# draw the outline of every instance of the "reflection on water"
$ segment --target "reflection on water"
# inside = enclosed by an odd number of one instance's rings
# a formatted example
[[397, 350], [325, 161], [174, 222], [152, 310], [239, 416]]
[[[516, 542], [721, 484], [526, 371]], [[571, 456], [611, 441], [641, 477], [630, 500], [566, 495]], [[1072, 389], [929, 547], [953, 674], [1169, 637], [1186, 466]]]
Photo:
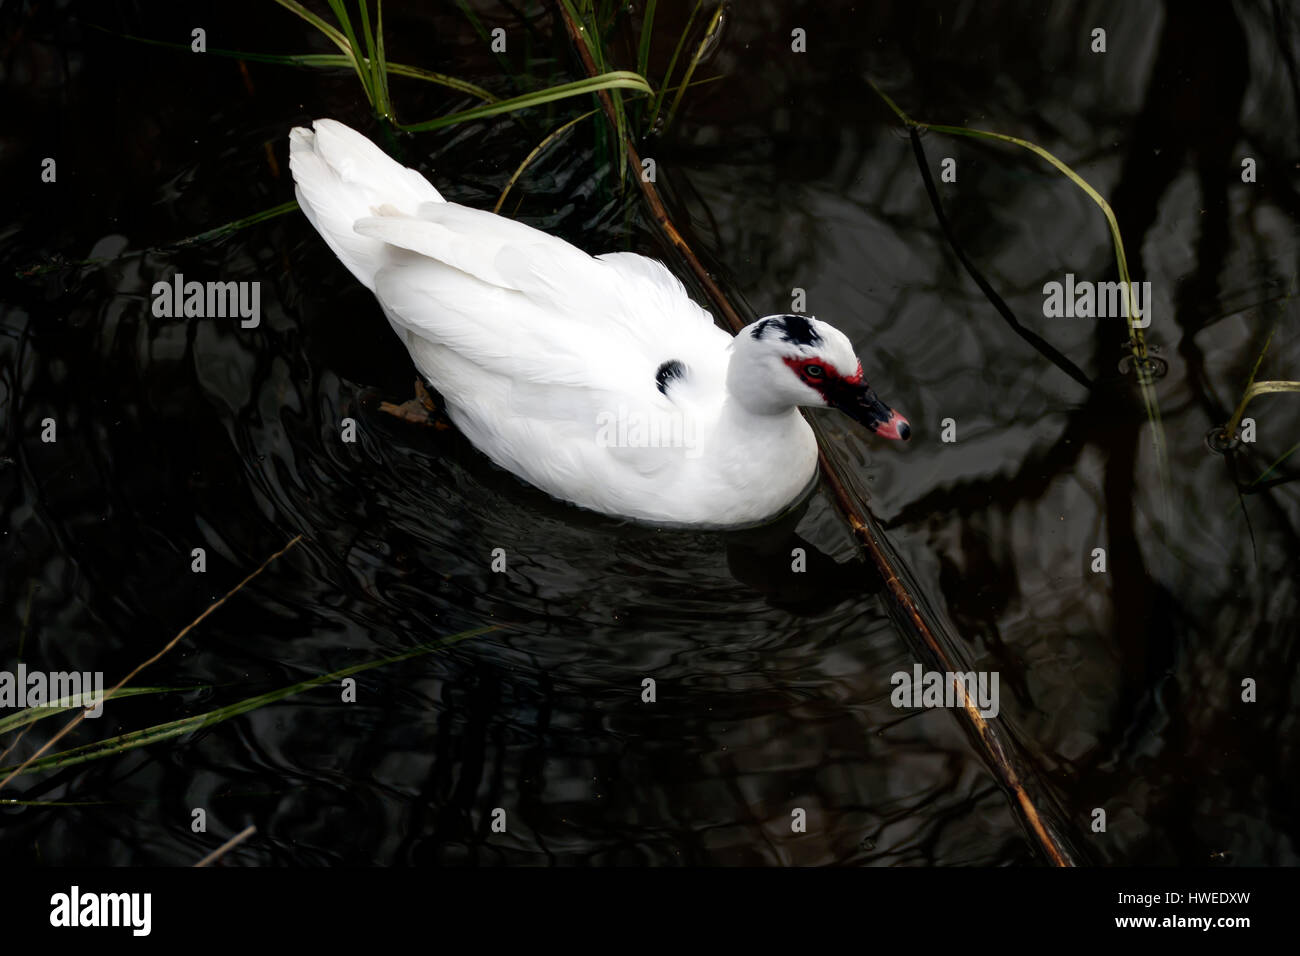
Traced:
[[[6, 808], [0, 835], [8, 858], [23, 862], [188, 863], [252, 822], [259, 830], [228, 862], [1007, 864], [1037, 859], [1006, 797], [949, 712], [894, 709], [889, 676], [915, 663], [876, 580], [823, 492], [776, 526], [735, 533], [650, 530], [560, 505], [490, 465], [455, 433], [400, 426], [373, 407], [409, 395], [413, 370], [375, 304], [297, 214], [186, 248], [164, 244], [287, 200], [287, 130], [317, 115], [376, 132], [353, 78], [128, 45], [85, 24], [146, 36], [187, 35], [170, 9], [142, 3], [119, 14], [3, 11], [3, 84], [14, 109], [0, 159], [13, 177], [58, 156], [58, 185], [20, 190], [0, 234], [7, 269], [66, 262], [8, 285], [0, 328], [3, 669], [27, 665], [124, 674], [297, 532], [307, 538], [148, 672], [148, 683], [200, 689], [119, 702], [67, 739], [72, 745], [193, 714], [485, 623], [499, 629], [436, 654], [359, 675], [358, 703], [340, 707], [333, 690], [312, 691], [185, 738], [16, 782], [4, 796], [94, 802], [96, 806]], [[875, 442], [845, 421], [824, 422], [929, 606], [941, 616], [970, 666], [1001, 674], [1001, 723], [1023, 743], [1093, 862], [1295, 864], [1297, 494], [1290, 460], [1258, 479], [1300, 439], [1294, 395], [1256, 400], [1257, 441], [1228, 459], [1206, 451], [1205, 432], [1229, 419], [1276, 320], [1261, 378], [1300, 378], [1290, 290], [1296, 273], [1296, 14], [1282, 7], [883, 3], [855, 12], [795, 10], [771, 1], [735, 5], [701, 75], [727, 78], [689, 92], [675, 124], [648, 145], [671, 213], [729, 290], [759, 313], [788, 311], [793, 288], [856, 342], [869, 380], [913, 421], [911, 445]], [[1043, 285], [1067, 275], [1114, 281], [1114, 255], [1101, 213], [1079, 189], [1027, 152], [927, 132], [921, 145], [932, 175], [953, 158], [957, 182], [935, 182], [954, 240], [1018, 322], [1082, 373], [1074, 376], [1006, 321], [967, 272], [940, 228], [909, 141], [868, 85], [870, 76], [916, 118], [1020, 135], [1059, 155], [1113, 202], [1135, 280], [1152, 282], [1152, 341], [1169, 370], [1156, 387], [1170, 465], [1170, 511], [1164, 515], [1147, 414], [1119, 363], [1125, 354], [1122, 321], [1043, 318]], [[585, 122], [523, 176], [506, 212], [598, 252], [630, 248], [671, 260], [637, 202], [614, 193], [601, 127]], [[551, 128], [590, 106], [568, 106], [401, 139], [393, 145], [454, 200], [489, 209], [512, 170]], [[510, 82], [455, 5], [385, 4], [391, 54], [511, 93]], [[150, 288], [177, 272], [198, 280], [261, 281], [261, 325], [152, 317]], [[487, 23], [520, 30], [535, 77], [577, 75], [563, 35], [547, 15], [517, 25], [503, 8], [476, 3]], [[238, 9], [208, 29], [252, 50], [315, 50], [309, 26], [261, 12], [252, 38]], [[456, 107], [438, 87], [407, 83], [394, 91], [404, 120]], [[664, 14], [654, 40], [666, 59], [682, 23]], [[49, 731], [40, 723], [1, 764], [31, 753]], [[361, 422], [356, 445], [338, 441], [343, 416]], [[208, 808], [209, 833], [190, 833], [191, 808]], [[1105, 26], [1109, 52], [1092, 54], [1086, 37]], [[790, 52], [790, 30], [807, 29], [809, 53]], [[189, 573], [194, 547], [207, 549], [207, 574]], [[59, 441], [39, 441], [45, 418], [58, 420]], [[505, 549], [509, 573], [492, 573], [492, 549]], [[788, 573], [795, 548], [807, 554], [806, 574]], [[491, 832], [495, 807], [508, 811], [507, 833]], [[1257, 160], [1257, 181], [1240, 181], [1244, 157]], [[1258, 681], [1258, 702], [1241, 703], [1245, 679]], [[807, 811], [807, 833], [791, 833], [793, 810]], [[1107, 832], [1091, 832], [1094, 808], [1106, 809]]]

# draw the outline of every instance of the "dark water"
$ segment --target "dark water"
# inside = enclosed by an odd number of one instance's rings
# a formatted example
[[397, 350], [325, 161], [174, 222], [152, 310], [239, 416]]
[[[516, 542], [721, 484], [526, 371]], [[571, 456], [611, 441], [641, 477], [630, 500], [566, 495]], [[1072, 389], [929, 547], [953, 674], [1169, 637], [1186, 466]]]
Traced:
[[[297, 533], [297, 545], [133, 683], [202, 689], [119, 701], [54, 746], [58, 750], [195, 714], [484, 624], [498, 630], [358, 676], [358, 702], [342, 705], [334, 684], [177, 739], [13, 781], [0, 798], [44, 803], [0, 807], [0, 843], [6, 863], [190, 863], [251, 823], [258, 831], [226, 863], [1023, 864], [1042, 860], [1004, 791], [949, 711], [894, 708], [889, 677], [915, 661], [877, 580], [823, 491], [787, 523], [747, 535], [648, 530], [565, 507], [494, 468], [453, 432], [404, 427], [374, 409], [409, 396], [415, 373], [376, 305], [297, 212], [190, 246], [173, 243], [288, 200], [287, 131], [314, 117], [333, 116], [385, 141], [353, 75], [254, 63], [129, 42], [120, 33], [185, 44], [200, 25], [213, 49], [331, 53], [313, 29], [273, 3], [119, 4], [9, 3], [0, 9], [3, 313], [0, 319], [1, 669], [100, 670], [116, 681]], [[674, 218], [726, 288], [758, 314], [790, 311], [792, 289], [853, 339], [875, 388], [913, 422], [909, 446], [870, 440], [842, 419], [825, 422], [927, 604], [955, 636], [968, 666], [1001, 674], [1001, 724], [1045, 779], [1085, 863], [1296, 864], [1299, 491], [1294, 457], [1237, 496], [1300, 441], [1300, 395], [1267, 395], [1249, 406], [1258, 439], [1226, 458], [1206, 450], [1205, 433], [1227, 421], [1275, 324], [1260, 379], [1300, 379], [1296, 310], [1300, 19], [1289, 4], [909, 3], [735, 3], [698, 78], [726, 77], [690, 92], [668, 131], [644, 144]], [[1168, 450], [1171, 506], [1164, 515], [1151, 428], [1122, 360], [1123, 321], [1043, 317], [1044, 282], [1115, 279], [1113, 250], [1100, 210], [1072, 183], [1026, 151], [927, 132], [921, 142], [932, 176], [955, 158], [958, 181], [936, 185], [957, 242], [1018, 319], [1081, 371], [1085, 386], [1015, 332], [966, 273], [939, 225], [909, 141], [867, 82], [870, 76], [915, 118], [1020, 135], [1061, 157], [1113, 202], [1135, 278], [1152, 283], [1151, 341], [1169, 371], [1155, 386]], [[388, 57], [466, 78], [501, 95], [581, 75], [551, 5], [474, 3], [485, 28], [506, 28], [509, 52], [495, 57], [455, 3], [385, 4]], [[618, 192], [606, 128], [587, 119], [522, 177], [505, 211], [595, 252], [629, 249], [671, 259], [634, 191]], [[551, 128], [593, 106], [587, 96], [521, 115], [386, 141], [453, 200], [489, 209], [513, 170]], [[151, 285], [180, 272], [190, 279], [260, 281], [262, 323], [153, 317]], [[437, 86], [393, 80], [399, 118], [414, 122], [473, 104]], [[690, 5], [661, 4], [650, 74], [660, 78]], [[0, 737], [8, 766], [33, 753], [62, 721]], [[611, 38], [618, 66], [633, 67], [640, 5]], [[791, 547], [810, 549], [810, 574], [789, 574]], [[343, 416], [359, 420], [357, 444], [338, 440]], [[191, 549], [206, 549], [207, 573], [190, 573]], [[39, 181], [44, 157], [57, 158], [57, 182]], [[1107, 53], [1090, 52], [1093, 28], [1107, 30]], [[808, 52], [791, 52], [792, 29], [807, 30]], [[508, 574], [492, 573], [492, 549], [508, 553]], [[807, 811], [807, 833], [791, 833], [793, 809]], [[206, 809], [208, 832], [191, 832], [193, 809]], [[644, 678], [657, 681], [657, 703], [640, 701]], [[507, 811], [507, 832], [491, 832], [492, 809]], [[1096, 547], [1107, 549], [1107, 572], [1090, 571]], [[1241, 182], [1242, 159], [1256, 160], [1257, 181]]]

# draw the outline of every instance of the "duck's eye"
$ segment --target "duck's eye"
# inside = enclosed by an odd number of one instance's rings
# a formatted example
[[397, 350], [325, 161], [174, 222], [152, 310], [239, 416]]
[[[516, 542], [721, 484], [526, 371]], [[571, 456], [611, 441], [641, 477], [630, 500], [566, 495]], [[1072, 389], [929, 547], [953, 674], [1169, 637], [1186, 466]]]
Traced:
[[813, 364], [815, 365], [809, 365], [804, 368], [804, 376], [810, 379], [820, 379], [824, 377], [825, 372], [822, 366]]

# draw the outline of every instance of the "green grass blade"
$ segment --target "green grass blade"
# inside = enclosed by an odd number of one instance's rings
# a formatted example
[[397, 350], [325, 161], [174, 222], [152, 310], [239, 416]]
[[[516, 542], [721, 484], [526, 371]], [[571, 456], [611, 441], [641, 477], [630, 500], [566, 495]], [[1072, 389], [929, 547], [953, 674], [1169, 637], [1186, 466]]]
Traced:
[[319, 16], [313, 13], [296, 0], [275, 0], [278, 4], [294, 13], [315, 27], [335, 44], [345, 54], [351, 56], [352, 52], [347, 40], [341, 32]]
[[[26, 726], [47, 717], [73, 710], [83, 709], [83, 705], [76, 703], [73, 698], [61, 698], [45, 706], [25, 708], [0, 719], [0, 734], [8, 733], [20, 727]], [[114, 699], [138, 695], [181, 692], [204, 689], [211, 685], [197, 685], [192, 687], [153, 687], [125, 688], [114, 694]]]
[[381, 119], [391, 122], [393, 119], [391, 103], [388, 98], [386, 75], [384, 68], [382, 25], [382, 0], [376, 0], [378, 18], [376, 26], [372, 31], [366, 0], [358, 0], [366, 49], [366, 64], [374, 97], [374, 109]]
[[[647, 0], [646, 8], [642, 22], [639, 40], [637, 60], [638, 70], [643, 76], [649, 77], [649, 63], [655, 17], [657, 5], [657, 0]], [[645, 115], [644, 111], [640, 111], [637, 116], [637, 123], [641, 122]], [[626, 170], [626, 157], [622, 157], [620, 167]]]
[[648, 76], [649, 57], [653, 31], [653, 26], [656, 12], [657, 0], [648, 0], [641, 30], [638, 53], [638, 71], [644, 76]]
[[372, 102], [376, 112], [381, 118], [387, 119], [387, 110], [382, 101], [382, 95], [379, 88], [379, 76], [377, 72], [378, 60], [376, 52], [375, 39], [369, 17], [367, 0], [358, 0], [360, 17], [362, 24], [365, 47], [365, 56], [366, 70], [373, 95]]
[[[1298, 442], [1276, 459], [1258, 476], [1245, 486], [1246, 493], [1264, 481], [1271, 475], [1292, 455], [1300, 448], [1300, 442]], [[1224, 513], [1225, 517], [1235, 511], [1245, 509], [1244, 494], [1239, 487], [1237, 497]]]
[[1228, 425], [1224, 429], [1224, 438], [1229, 440], [1233, 437], [1244, 413], [1245, 407], [1249, 400], [1247, 396], [1257, 377], [1259, 369], [1269, 348], [1277, 326], [1276, 321], [1271, 329], [1263, 347], [1257, 357], [1247, 381], [1245, 393]]
[[616, 90], [611, 90], [611, 100], [615, 116], [615, 133], [618, 152], [617, 165], [619, 172], [620, 186], [625, 182], [628, 168], [627, 144], [629, 139], [628, 132], [628, 124], [625, 105], [620, 92]]
[[[336, 54], [272, 54], [216, 48], [208, 48], [207, 55], [278, 65], [301, 67], [355, 69], [355, 61], [350, 55]], [[433, 83], [457, 90], [487, 102], [495, 102], [499, 98], [483, 88], [455, 77], [410, 65], [385, 61], [386, 75], [398, 75]], [[93, 24], [85, 24], [89, 27], [119, 38], [148, 45], [169, 48], [188, 53], [190, 44], [164, 41], [106, 30]], [[346, 48], [346, 40], [340, 33], [339, 38]]]
[[297, 200], [291, 200], [265, 210], [206, 231], [165, 245], [169, 248], [182, 248], [207, 242], [220, 238], [247, 227], [291, 212], [298, 208]]
[[1248, 487], [1253, 487], [1270, 476], [1275, 470], [1293, 454], [1300, 449], [1300, 443], [1296, 443], [1273, 462], [1255, 479], [1251, 483]]
[[[443, 649], [462, 640], [495, 630], [497, 626], [487, 626], [459, 633], [401, 654], [355, 665], [229, 705], [178, 720], [123, 734], [40, 758], [27, 766], [22, 773], [62, 768], [112, 756], [152, 744], [190, 734], [303, 692], [383, 665], [407, 660]], [[0, 768], [0, 773], [11, 773], [16, 767]]]
[[386, 66], [388, 74], [423, 80], [456, 89], [489, 103], [498, 102], [498, 98], [487, 90], [469, 82], [447, 75], [403, 64], [389, 62]]
[[[363, 31], [363, 36], [365, 43], [365, 50], [368, 61], [373, 61], [375, 57], [375, 38], [370, 23], [367, 0], [358, 0], [360, 15]], [[337, 1], [342, 5], [342, 0]]]
[[410, 132], [418, 132], [437, 129], [460, 123], [533, 107], [557, 100], [592, 93], [604, 89], [631, 89], [650, 95], [653, 91], [643, 77], [630, 71], [614, 71], [594, 77], [552, 87], [415, 124], [399, 124], [400, 129]]
[[661, 110], [668, 85], [695, 19], [702, 7], [703, 0], [697, 0], [690, 14], [686, 25], [678, 40], [670, 59], [658, 93], [655, 96], [649, 123], [649, 128], [653, 128]]
[[294, 13], [317, 29], [335, 44], [348, 59], [361, 84], [369, 102], [374, 103], [374, 97], [369, 82], [367, 70], [362, 66], [362, 61], [350, 20], [340, 0], [327, 0], [340, 23], [346, 28], [344, 33], [309, 10], [296, 0], [275, 0], [278, 4]]
[[343, 0], [326, 0], [340, 25], [348, 43], [348, 49], [344, 51], [353, 57], [355, 70], [361, 82], [368, 101], [372, 107], [376, 108], [375, 93], [371, 84], [371, 76], [365, 60], [362, 55], [355, 31]]
[[[602, 74], [608, 71], [604, 44], [600, 41], [601, 31], [594, 3], [583, 3], [581, 11], [576, 10], [571, 0], [559, 0], [567, 19], [577, 28], [579, 40], [588, 52], [597, 72]], [[620, 185], [626, 181], [628, 165], [627, 159], [628, 127], [626, 108], [621, 95], [617, 90], [611, 90], [609, 98], [613, 119], [615, 148], [618, 155], [614, 163], [618, 170]]]
[[32, 800], [0, 799], [0, 806], [60, 807], [112, 806], [112, 802], [106, 801], [54, 801]]
[[718, 75], [707, 77], [702, 79], [694, 80], [687, 84], [676, 84], [668, 88], [668, 92], [675, 92], [682, 89], [695, 88], [722, 80], [728, 78], [729, 74], [718, 74]]
[[665, 120], [665, 127], [670, 126], [687, 87], [706, 50], [711, 43], [720, 25], [725, 7], [725, 3], [720, 3], [713, 16], [700, 43], [697, 47], [685, 73], [683, 81], [672, 102]]
[[1228, 425], [1224, 429], [1225, 436], [1230, 439], [1235, 436], [1247, 406], [1252, 400], [1260, 395], [1291, 392], [1300, 392], [1300, 382], [1294, 381], [1265, 381], [1261, 382], [1252, 382], [1246, 390], [1241, 401]]
[[[280, 65], [303, 66], [318, 68], [338, 68], [354, 70], [355, 62], [349, 57], [338, 54], [287, 54], [283, 55], [254, 53], [209, 48], [208, 54]], [[487, 102], [495, 102], [499, 99], [486, 89], [464, 80], [452, 76], [405, 64], [385, 61], [384, 67], [385, 77], [395, 75], [424, 81], [451, 88]], [[147, 43], [153, 43], [158, 41], [142, 40]], [[363, 61], [369, 68], [370, 61]]]
[[222, 238], [248, 226], [265, 221], [296, 210], [298, 205], [295, 199], [243, 218], [214, 228], [193, 236], [140, 249], [125, 251], [117, 256], [83, 260], [60, 260], [16, 270], [14, 274], [17, 278], [29, 278], [68, 268], [103, 265], [132, 256], [155, 252], [181, 249]]
[[383, 29], [383, 0], [376, 0], [377, 13], [376, 30], [376, 58], [377, 62], [376, 75], [377, 86], [381, 94], [382, 101], [385, 105], [384, 118], [390, 121], [395, 121], [388, 80], [388, 69], [386, 59]]

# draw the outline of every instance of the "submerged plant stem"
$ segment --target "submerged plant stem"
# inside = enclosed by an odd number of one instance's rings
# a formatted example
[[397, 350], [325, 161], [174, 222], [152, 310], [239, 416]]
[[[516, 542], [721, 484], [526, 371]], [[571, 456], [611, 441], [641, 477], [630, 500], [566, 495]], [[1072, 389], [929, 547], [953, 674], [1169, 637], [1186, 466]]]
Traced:
[[[289, 543], [266, 559], [263, 563], [218, 600], [213, 603], [189, 624], [180, 631], [155, 654], [137, 666], [113, 687], [104, 693], [101, 704], [108, 701], [132, 679], [146, 668], [163, 657], [192, 630], [262, 572], [273, 562], [300, 542], [302, 538], [301, 534], [294, 537]], [[27, 771], [49, 748], [83, 721], [87, 713], [83, 710], [24, 762], [9, 772], [0, 782], [0, 790], [16, 776]]]
[[251, 836], [256, 832], [256, 826], [250, 825], [209, 854], [193, 865], [197, 868], [206, 867], [223, 856], [236, 846]]
[[496, 626], [486, 626], [456, 634], [400, 654], [347, 667], [199, 714], [77, 747], [36, 760], [49, 745], [11, 772], [8, 779], [18, 774], [65, 767], [120, 753], [199, 731], [313, 688], [338, 682], [344, 678], [392, 663], [404, 661], [442, 649], [459, 641], [495, 630]]

